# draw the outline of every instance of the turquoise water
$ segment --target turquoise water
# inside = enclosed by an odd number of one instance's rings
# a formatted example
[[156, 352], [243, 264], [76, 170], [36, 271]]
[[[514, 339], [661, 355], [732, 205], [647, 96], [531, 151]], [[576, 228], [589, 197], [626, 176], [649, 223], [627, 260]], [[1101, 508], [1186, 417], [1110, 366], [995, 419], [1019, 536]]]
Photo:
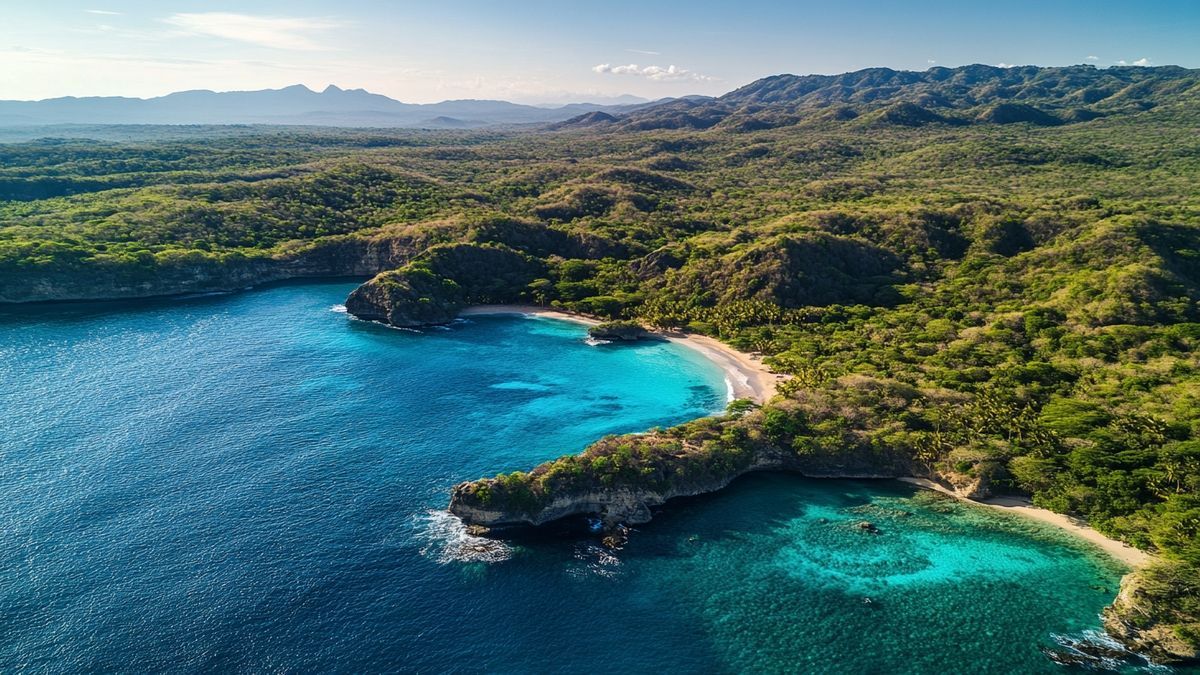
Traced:
[[[1098, 611], [1114, 596], [1121, 569], [1058, 532], [887, 482], [815, 481], [777, 474], [746, 477], [721, 494], [672, 504], [619, 552], [606, 551], [587, 538], [535, 535], [499, 547], [464, 535], [456, 521], [440, 513], [454, 482], [529, 465], [584, 446], [599, 436], [679, 422], [722, 407], [726, 391], [721, 373], [690, 350], [667, 344], [592, 348], [577, 325], [541, 319], [478, 317], [443, 330], [410, 333], [352, 320], [337, 310], [351, 284], [292, 285], [229, 296], [130, 304], [71, 305], [0, 311], [0, 672], [150, 671], [653, 672], [1046, 672], [1057, 669], [1038, 648], [1098, 628]], [[864, 533], [853, 526], [862, 519], [878, 524], [880, 534]]]

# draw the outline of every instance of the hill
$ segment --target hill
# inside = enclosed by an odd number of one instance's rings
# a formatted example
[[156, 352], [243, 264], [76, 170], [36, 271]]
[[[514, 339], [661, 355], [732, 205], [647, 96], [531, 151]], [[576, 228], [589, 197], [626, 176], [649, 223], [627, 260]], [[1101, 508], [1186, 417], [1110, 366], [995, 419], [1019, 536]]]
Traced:
[[709, 128], [720, 122], [743, 128], [763, 128], [806, 121], [831, 108], [856, 115], [904, 106], [907, 121], [897, 122], [911, 126], [914, 110], [926, 121], [993, 123], [1027, 122], [1044, 125], [1087, 120], [1106, 115], [1132, 114], [1166, 104], [1200, 100], [1200, 72], [1173, 66], [1096, 68], [1088, 65], [1064, 67], [999, 67], [973, 65], [954, 68], [937, 67], [921, 72], [874, 68], [837, 75], [779, 75], [766, 77], [711, 100], [676, 101], [628, 114], [624, 125], [631, 129]]

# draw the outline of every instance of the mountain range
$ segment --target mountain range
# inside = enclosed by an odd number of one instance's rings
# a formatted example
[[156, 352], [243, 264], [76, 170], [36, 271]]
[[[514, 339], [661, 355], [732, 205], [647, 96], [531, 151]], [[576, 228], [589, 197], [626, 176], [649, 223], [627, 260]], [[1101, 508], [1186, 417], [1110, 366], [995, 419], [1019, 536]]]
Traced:
[[1099, 68], [1088, 65], [1060, 67], [970, 65], [955, 68], [935, 67], [921, 72], [874, 68], [836, 75], [777, 75], [763, 78], [718, 97], [696, 96], [612, 104], [582, 103], [543, 107], [493, 100], [454, 100], [431, 104], [410, 104], [360, 89], [342, 89], [331, 85], [319, 93], [301, 85], [272, 90], [221, 92], [204, 90], [186, 91], [148, 99], [117, 97], [68, 97], [34, 101], [0, 101], [0, 126], [85, 125], [131, 125], [252, 124], [459, 129], [506, 125], [547, 125], [552, 129], [588, 128], [638, 130], [663, 129], [703, 129], [718, 126], [747, 131], [830, 120], [876, 125], [922, 126], [928, 124], [1027, 123], [1044, 126], [1082, 122], [1105, 116], [1143, 111], [1168, 103], [1200, 101], [1200, 71], [1176, 66]]
[[873, 68], [836, 75], [776, 75], [757, 80], [717, 98], [681, 98], [615, 114], [618, 118], [599, 125], [592, 116], [583, 115], [558, 126], [606, 126], [630, 130], [727, 128], [749, 131], [815, 122], [840, 121], [866, 125], [906, 126], [1028, 123], [1043, 126], [1083, 122], [1101, 117], [1139, 112], [1168, 104], [1192, 104], [1200, 102], [1200, 70], [1172, 66], [1099, 68], [1088, 65], [1060, 67], [1003, 67], [972, 65], [954, 68], [936, 67], [920, 72]]
[[454, 100], [431, 104], [410, 104], [360, 89], [344, 89], [331, 85], [318, 93], [301, 84], [279, 89], [221, 92], [202, 90], [184, 91], [149, 99], [121, 97], [66, 97], [34, 101], [0, 101], [0, 126], [75, 124], [277, 124], [358, 127], [468, 128], [498, 125], [554, 123], [594, 111], [626, 113], [651, 103], [643, 101], [613, 104], [576, 103], [553, 107], [543, 107], [492, 100]]

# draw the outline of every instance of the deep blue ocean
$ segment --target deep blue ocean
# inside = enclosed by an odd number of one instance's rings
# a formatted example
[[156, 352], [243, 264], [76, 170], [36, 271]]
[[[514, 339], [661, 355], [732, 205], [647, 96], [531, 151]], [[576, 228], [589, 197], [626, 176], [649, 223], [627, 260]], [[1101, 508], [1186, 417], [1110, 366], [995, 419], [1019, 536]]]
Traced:
[[[670, 505], [615, 553], [585, 537], [540, 535], [497, 546], [469, 537], [444, 511], [452, 484], [575, 452], [601, 436], [681, 422], [724, 407], [723, 374], [698, 355], [676, 345], [589, 346], [577, 324], [521, 317], [476, 317], [439, 330], [401, 331], [351, 319], [339, 308], [352, 283], [310, 283], [221, 296], [128, 303], [76, 304], [0, 310], [0, 673], [27, 672], [717, 672], [1054, 672], [1040, 648], [1094, 631], [1123, 571], [1115, 563], [1055, 530], [890, 482], [818, 481], [783, 475], [750, 475], [719, 494]], [[865, 518], [879, 525], [878, 536], [852, 526]]]

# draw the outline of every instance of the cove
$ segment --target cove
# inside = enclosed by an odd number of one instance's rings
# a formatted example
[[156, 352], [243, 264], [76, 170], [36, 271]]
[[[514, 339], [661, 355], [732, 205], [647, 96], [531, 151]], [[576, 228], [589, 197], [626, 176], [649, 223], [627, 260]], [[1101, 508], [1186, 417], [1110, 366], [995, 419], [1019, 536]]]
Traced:
[[[781, 475], [748, 475], [720, 494], [670, 505], [620, 551], [608, 551], [589, 538], [534, 535], [500, 547], [482, 546], [442, 513], [449, 488], [458, 481], [527, 466], [583, 447], [603, 434], [639, 431], [708, 414], [724, 406], [723, 374], [700, 355], [667, 342], [610, 349], [588, 346], [578, 325], [542, 319], [475, 317], [442, 330], [407, 332], [352, 320], [338, 309], [353, 284], [290, 284], [242, 294], [181, 300], [0, 309], [0, 526], [0, 671], [277, 670], [459, 672], [570, 671], [685, 672], [792, 671], [1054, 671], [1040, 648], [1099, 629], [1098, 611], [1113, 598], [1121, 569], [1083, 545], [1044, 526], [993, 514], [894, 483], [813, 480]], [[879, 525], [879, 534], [863, 533], [853, 525], [864, 518]]]

